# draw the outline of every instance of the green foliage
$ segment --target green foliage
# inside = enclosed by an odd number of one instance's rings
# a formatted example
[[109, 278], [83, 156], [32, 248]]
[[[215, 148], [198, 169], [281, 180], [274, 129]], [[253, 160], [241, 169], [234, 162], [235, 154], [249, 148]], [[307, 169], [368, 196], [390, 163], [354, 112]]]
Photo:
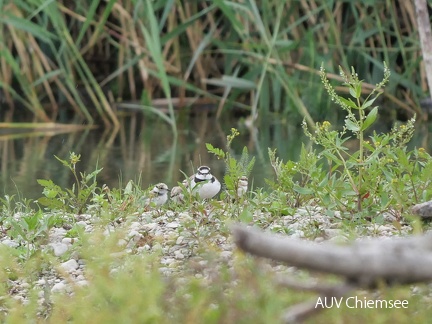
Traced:
[[[315, 117], [326, 113], [329, 104], [325, 104], [314, 69], [319, 63], [325, 61], [330, 72], [337, 71], [337, 62], [354, 66], [368, 81], [351, 90], [354, 96], [376, 82], [384, 68], [381, 62], [383, 58], [397, 74], [385, 95], [390, 98], [410, 96], [411, 100], [392, 100], [411, 113], [423, 113], [414, 103], [423, 97], [423, 89], [418, 85], [426, 83], [425, 73], [418, 73], [422, 63], [416, 23], [406, 12], [415, 12], [414, 4], [408, 1], [401, 7], [395, 2], [367, 1], [355, 6], [345, 1], [316, 0], [313, 6], [299, 1], [215, 1], [206, 6], [169, 0], [157, 1], [106, 1], [106, 5], [100, 6], [100, 0], [89, 0], [69, 3], [67, 7], [59, 1], [45, 2], [18, 0], [0, 1], [0, 46], [2, 50], [0, 84], [6, 101], [11, 108], [19, 103], [35, 116], [36, 121], [51, 122], [58, 120], [63, 109], [72, 109], [76, 115], [92, 124], [96, 118], [106, 125], [119, 125], [114, 106], [150, 111], [168, 123], [176, 134], [176, 127], [172, 97], [176, 95], [180, 102], [188, 102], [185, 96], [220, 102], [218, 115], [234, 106], [250, 111], [253, 119], [274, 112], [306, 119], [311, 126]], [[157, 98], [167, 98], [168, 115], [156, 108], [152, 101]], [[220, 88], [215, 91], [208, 91], [208, 85]], [[109, 100], [111, 91], [115, 100]]]
[[[70, 170], [75, 180], [71, 189], [64, 189], [48, 180], [38, 180], [43, 187], [44, 199], [37, 201], [46, 203], [47, 210], [34, 211], [29, 201], [16, 202], [14, 197], [6, 196], [0, 200], [0, 229], [6, 236], [19, 240], [20, 246], [10, 248], [0, 243], [0, 284], [1, 304], [0, 321], [7, 323], [62, 322], [81, 323], [117, 322], [122, 323], [240, 323], [244, 322], [263, 323], [279, 322], [284, 311], [287, 307], [312, 298], [305, 292], [293, 292], [277, 283], [267, 264], [234, 250], [228, 261], [220, 259], [220, 244], [229, 244], [230, 232], [228, 227], [234, 214], [238, 220], [285, 234], [291, 234], [286, 224], [290, 216], [276, 226], [274, 221], [292, 213], [298, 207], [316, 204], [327, 209], [328, 213], [339, 211], [355, 216], [386, 212], [402, 213], [412, 201], [422, 201], [430, 198], [432, 159], [423, 149], [408, 150], [407, 146], [414, 127], [413, 118], [405, 125], [396, 125], [389, 134], [364, 135], [371, 105], [364, 113], [363, 125], [357, 108], [352, 113], [359, 128], [334, 131], [329, 123], [318, 124], [315, 133], [309, 135], [319, 147], [312, 149], [303, 145], [298, 162], [282, 162], [276, 155], [276, 151], [269, 149], [269, 156], [277, 177], [275, 182], [269, 182], [274, 190], [266, 193], [261, 187], [247, 195], [247, 200], [231, 203], [236, 193], [238, 177], [251, 174], [254, 163], [244, 148], [239, 159], [232, 151], [231, 144], [238, 134], [234, 128], [228, 136], [226, 152], [207, 143], [207, 150], [225, 161], [228, 175], [224, 179], [228, 192], [227, 201], [208, 204], [190, 199], [186, 212], [164, 206], [164, 222], [177, 222], [177, 232], [167, 237], [163, 234], [158, 236], [151, 232], [142, 232], [143, 237], [127, 250], [122, 242], [128, 241], [128, 224], [138, 221], [151, 227], [160, 210], [143, 213], [140, 204], [144, 191], [131, 180], [121, 189], [96, 186], [97, 169], [88, 175], [76, 171], [80, 156], [71, 153], [69, 160], [60, 160], [63, 165]], [[354, 315], [363, 322], [405, 322], [410, 319], [426, 323], [430, 317], [427, 295], [429, 290], [420, 286], [418, 295], [412, 296], [411, 286], [381, 289], [381, 299], [409, 299], [409, 309], [333, 309], [318, 315], [314, 320], [325, 323], [351, 321]], [[53, 255], [46, 243], [49, 230], [61, 226], [68, 229], [66, 236], [79, 242], [66, 255], [78, 255], [85, 263], [85, 285], [72, 284], [76, 278], [62, 272], [60, 264], [66, 259]], [[71, 284], [69, 293], [52, 293], [50, 284], [40, 286], [40, 275], [55, 270]], [[165, 251], [180, 238], [190, 254], [170, 264], [171, 275], [161, 275], [161, 267], [165, 267]], [[88, 234], [79, 223], [74, 223], [78, 212], [90, 213], [95, 230]], [[361, 164], [359, 149], [353, 152], [347, 146], [349, 134], [358, 142], [362, 137], [363, 133], [363, 159]], [[318, 222], [312, 222], [303, 230], [308, 238], [320, 237], [322, 229]], [[14, 293], [13, 284], [25, 283], [28, 287], [28, 297], [23, 303]], [[358, 186], [367, 191], [370, 197], [361, 197], [362, 215], [358, 210]], [[373, 299], [377, 293], [358, 292]], [[310, 280], [309, 274], [300, 273], [301, 279]], [[152, 249], [142, 249], [142, 240]], [[45, 303], [40, 303], [40, 295], [45, 296]]]
[[[273, 187], [289, 193], [288, 203], [297, 206], [315, 201], [323, 205], [330, 211], [338, 210], [350, 214], [367, 215], [371, 217], [387, 212], [394, 213], [398, 216], [412, 205], [431, 197], [430, 182], [426, 176], [432, 166], [432, 158], [422, 148], [409, 150], [407, 144], [413, 135], [415, 118], [410, 119], [406, 125], [395, 126], [388, 135], [367, 132], [377, 119], [378, 107], [373, 104], [390, 78], [390, 70], [385, 68], [383, 80], [363, 99], [361, 88], [362, 82], [353, 68], [349, 76], [341, 70], [341, 76], [351, 97], [347, 99], [337, 94], [326, 77], [325, 70], [321, 67], [321, 76], [324, 87], [330, 95], [331, 100], [341, 107], [347, 114], [344, 127], [340, 130], [333, 130], [330, 122], [317, 123], [314, 132], [310, 132], [304, 121], [303, 126], [304, 132], [319, 149], [307, 149], [303, 146], [298, 163], [290, 161], [284, 164], [276, 156], [275, 151], [269, 150], [270, 159], [277, 176], [277, 180]], [[370, 134], [368, 140], [365, 134]]]
[[213, 147], [210, 143], [206, 143], [207, 150], [215, 155], [219, 159], [223, 159], [225, 163], [226, 168], [226, 172], [224, 176], [224, 182], [225, 186], [228, 196], [233, 198], [237, 201], [241, 200], [242, 197], [239, 196], [239, 182], [242, 177], [248, 177], [252, 170], [255, 163], [255, 157], [250, 158], [248, 152], [247, 147], [244, 147], [241, 154], [240, 159], [236, 159], [231, 152], [231, 145], [233, 140], [240, 134], [237, 129], [232, 128], [231, 133], [227, 137], [227, 151], [225, 152], [221, 149]]
[[57, 157], [56, 157], [65, 167], [69, 168], [73, 175], [76, 183], [69, 189], [64, 190], [57, 185], [51, 180], [37, 179], [39, 184], [44, 187], [43, 193], [44, 197], [39, 198], [38, 202], [49, 209], [54, 210], [62, 210], [66, 212], [74, 212], [78, 214], [83, 212], [89, 199], [93, 196], [97, 198], [97, 184], [96, 177], [102, 169], [97, 169], [90, 174], [82, 173], [78, 173], [76, 170], [76, 164], [80, 161], [80, 156], [72, 152], [70, 155], [69, 160], [63, 160]]
[[27, 259], [37, 251], [40, 245], [44, 243], [44, 239], [47, 237], [49, 229], [62, 222], [58, 215], [44, 214], [42, 210], [35, 211], [28, 205], [24, 205], [19, 201], [14, 207], [14, 197], [5, 196], [5, 198], [0, 200], [2, 207], [0, 213], [1, 230], [9, 237], [18, 241], [22, 245], [16, 250], [18, 258]]

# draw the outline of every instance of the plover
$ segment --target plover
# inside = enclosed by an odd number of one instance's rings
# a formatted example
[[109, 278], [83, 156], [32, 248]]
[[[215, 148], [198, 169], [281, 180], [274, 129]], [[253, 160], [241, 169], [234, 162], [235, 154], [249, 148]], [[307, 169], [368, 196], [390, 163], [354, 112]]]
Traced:
[[243, 176], [239, 178], [237, 184], [237, 197], [239, 198], [243, 196], [247, 191], [248, 187], [248, 178], [245, 176]]
[[183, 190], [188, 188], [189, 182], [186, 178], [182, 183], [182, 186], [176, 186], [171, 189], [170, 199], [174, 202], [178, 204], [180, 204], [184, 203], [185, 199], [184, 191]]
[[169, 189], [168, 186], [164, 183], [160, 183], [156, 185], [155, 185], [153, 189], [150, 192], [149, 196], [146, 200], [146, 205], [155, 204], [156, 206], [160, 206], [166, 203], [168, 199], [168, 193]]
[[212, 175], [208, 166], [200, 166], [197, 171], [195, 175], [191, 177], [190, 183], [192, 192], [193, 194], [197, 192], [200, 198], [205, 199], [213, 198], [217, 194], [218, 194], [221, 188], [221, 184], [217, 178]]

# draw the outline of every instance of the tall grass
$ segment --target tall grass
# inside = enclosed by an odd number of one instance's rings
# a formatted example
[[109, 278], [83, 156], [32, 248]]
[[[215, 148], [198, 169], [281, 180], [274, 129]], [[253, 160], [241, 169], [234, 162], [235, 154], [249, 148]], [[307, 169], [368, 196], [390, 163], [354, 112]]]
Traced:
[[[175, 108], [188, 105], [192, 101], [218, 104], [218, 116], [236, 107], [250, 112], [252, 118], [275, 113], [304, 118], [311, 124], [325, 112], [327, 97], [321, 92], [316, 72], [323, 61], [331, 79], [340, 64], [345, 67], [353, 66], [365, 79], [364, 87], [372, 86], [382, 74], [384, 60], [389, 64], [393, 77], [385, 95], [395, 109], [404, 110], [407, 115], [422, 114], [418, 104], [427, 88], [426, 78], [423, 71], [413, 3], [408, 1], [383, 1], [355, 2], [318, 0], [304, 1], [255, 0], [199, 2], [160, 0], [136, 0], [114, 1], [84, 0], [75, 2], [7, 0], [0, 3], [0, 95], [10, 121], [24, 110], [29, 111], [37, 122], [53, 122], [69, 112], [82, 117], [87, 123], [101, 122], [107, 126], [119, 124], [115, 108], [130, 105], [156, 114], [168, 122], [176, 134]], [[167, 113], [155, 107], [154, 99], [166, 98]]]

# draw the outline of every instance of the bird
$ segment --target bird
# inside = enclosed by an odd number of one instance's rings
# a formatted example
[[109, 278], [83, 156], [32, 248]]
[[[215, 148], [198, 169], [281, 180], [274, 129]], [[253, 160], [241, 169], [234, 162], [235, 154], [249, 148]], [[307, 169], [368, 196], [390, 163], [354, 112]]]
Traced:
[[197, 171], [194, 175], [190, 177], [190, 186], [193, 194], [197, 193], [201, 199], [208, 199], [212, 198], [219, 193], [221, 188], [221, 184], [217, 178], [212, 175], [210, 171], [211, 171], [210, 167], [206, 166], [200, 166]]
[[186, 178], [182, 183], [182, 186], [176, 186], [171, 189], [170, 199], [174, 202], [178, 204], [184, 203], [185, 199], [184, 190], [188, 188], [189, 182]]
[[155, 204], [153, 205], [160, 206], [164, 204], [168, 201], [168, 192], [170, 191], [168, 187], [165, 183], [158, 183], [150, 192], [149, 196], [146, 200], [146, 205]]
[[237, 197], [239, 198], [243, 196], [247, 191], [248, 187], [248, 178], [245, 176], [243, 176], [239, 178], [237, 184]]

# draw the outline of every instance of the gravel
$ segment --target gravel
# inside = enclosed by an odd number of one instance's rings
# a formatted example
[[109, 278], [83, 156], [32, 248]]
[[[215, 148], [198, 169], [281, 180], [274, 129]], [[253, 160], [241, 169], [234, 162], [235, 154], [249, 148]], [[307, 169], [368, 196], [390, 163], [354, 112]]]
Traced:
[[[146, 212], [141, 215], [133, 215], [122, 221], [105, 227], [104, 236], [120, 231], [126, 231], [124, 236], [117, 244], [125, 250], [120, 254], [160, 253], [160, 265], [159, 270], [163, 275], [168, 276], [181, 273], [193, 262], [194, 266], [203, 270], [195, 273], [195, 277], [202, 278], [214, 271], [214, 263], [209, 264], [204, 255], [199, 252], [209, 246], [217, 253], [220, 264], [232, 264], [234, 248], [227, 225], [219, 216], [216, 211], [206, 210], [201, 214], [193, 213], [155, 210]], [[67, 237], [68, 230], [62, 227], [54, 227], [49, 231], [48, 242], [40, 248], [51, 250], [53, 255], [59, 259], [60, 266], [43, 271], [38, 280], [33, 283], [35, 287], [40, 289], [41, 304], [45, 295], [43, 291], [48, 287], [52, 293], [73, 293], [73, 285], [85, 286], [89, 284], [86, 277], [86, 263], [75, 251], [74, 247], [80, 240], [76, 237]], [[341, 220], [336, 217], [327, 217], [321, 208], [313, 206], [308, 208], [300, 208], [292, 215], [277, 217], [257, 210], [254, 215], [254, 221], [249, 225], [258, 224], [267, 230], [287, 235], [293, 237], [303, 238], [320, 242], [328, 241], [345, 242], [349, 240], [347, 232], [340, 228]], [[412, 229], [409, 225], [402, 225], [399, 230], [390, 222], [379, 225], [370, 223], [366, 226], [362, 226], [362, 237], [373, 236], [382, 236], [389, 237], [409, 234]], [[13, 297], [26, 302], [30, 284], [21, 280], [10, 280], [10, 292]], [[88, 233], [92, 233], [98, 226], [91, 214], [75, 215], [77, 225], [81, 227]], [[21, 243], [17, 240], [5, 236], [0, 241], [0, 243], [16, 249]], [[272, 265], [273, 270], [289, 272], [295, 271], [295, 268], [278, 265]], [[207, 215], [212, 215], [210, 220]]]

